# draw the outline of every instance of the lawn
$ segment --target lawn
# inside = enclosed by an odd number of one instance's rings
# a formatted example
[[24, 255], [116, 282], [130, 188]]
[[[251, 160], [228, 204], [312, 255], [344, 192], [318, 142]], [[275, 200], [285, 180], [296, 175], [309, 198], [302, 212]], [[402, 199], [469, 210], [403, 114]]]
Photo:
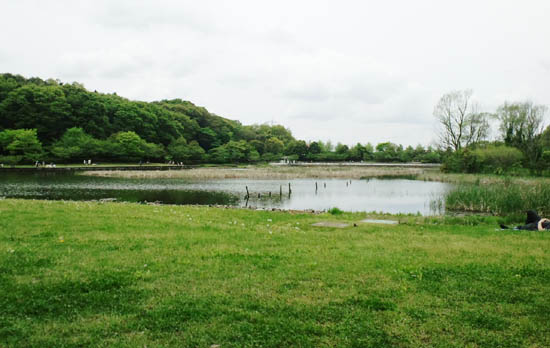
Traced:
[[[116, 203], [5, 200], [0, 200], [0, 347], [213, 347], [478, 347], [550, 347], [550, 232], [496, 231], [497, 219], [488, 217], [454, 218], [435, 218], [383, 216], [401, 221], [397, 226], [358, 223], [366, 214], [311, 214], [184, 206], [162, 206]], [[346, 228], [314, 227], [310, 224], [321, 221], [349, 222]]]

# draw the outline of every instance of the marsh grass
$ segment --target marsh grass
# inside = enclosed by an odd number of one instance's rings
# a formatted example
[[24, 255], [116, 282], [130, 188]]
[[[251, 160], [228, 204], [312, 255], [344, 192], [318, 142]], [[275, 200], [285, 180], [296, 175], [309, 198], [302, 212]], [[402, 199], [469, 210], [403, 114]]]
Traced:
[[[536, 232], [498, 231], [495, 217], [436, 217], [392, 216], [400, 221], [400, 225], [351, 224], [366, 218], [366, 214], [312, 214], [182, 206], [152, 206], [124, 203], [37, 201], [3, 199], [0, 205], [0, 347], [78, 347], [82, 346], [153, 347], [207, 347], [218, 344], [222, 347], [495, 347], [550, 347], [550, 252], [550, 234]], [[327, 220], [351, 223], [348, 228], [312, 227], [312, 223]]]
[[248, 167], [235, 168], [219, 167], [205, 167], [189, 169], [164, 171], [91, 171], [79, 173], [81, 175], [132, 178], [169, 178], [194, 180], [215, 179], [288, 179], [313, 178], [342, 178], [353, 179], [402, 176], [416, 176], [426, 172], [434, 171], [434, 169], [410, 168], [387, 168], [331, 166], [320, 167], [290, 166], [250, 166]]
[[445, 198], [445, 205], [447, 210], [452, 211], [480, 212], [498, 215], [515, 214], [524, 214], [528, 209], [533, 209], [545, 216], [549, 216], [550, 212], [550, 186], [547, 182], [538, 181], [524, 182], [526, 181], [508, 179], [500, 182], [494, 182], [490, 184], [483, 184], [479, 183], [471, 184], [458, 184], [455, 188], [448, 192]]

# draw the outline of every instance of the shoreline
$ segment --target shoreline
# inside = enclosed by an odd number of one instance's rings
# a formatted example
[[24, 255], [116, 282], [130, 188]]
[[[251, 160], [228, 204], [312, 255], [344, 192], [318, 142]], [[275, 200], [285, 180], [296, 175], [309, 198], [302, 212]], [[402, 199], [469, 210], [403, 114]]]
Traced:
[[[30, 166], [0, 167], [0, 172], [60, 172], [83, 171], [163, 171], [206, 168], [231, 169], [242, 169], [262, 167], [262, 165], [250, 164], [243, 168], [229, 164], [213, 165], [215, 164], [179, 165], [153, 164], [135, 165], [73, 165], [69, 164], [56, 167], [42, 166], [38, 167]], [[442, 165], [431, 163], [373, 163], [351, 162], [307, 162], [285, 163], [274, 162], [266, 165], [277, 168], [286, 167], [350, 167], [373, 168], [422, 168], [426, 169], [433, 168], [438, 168]]]

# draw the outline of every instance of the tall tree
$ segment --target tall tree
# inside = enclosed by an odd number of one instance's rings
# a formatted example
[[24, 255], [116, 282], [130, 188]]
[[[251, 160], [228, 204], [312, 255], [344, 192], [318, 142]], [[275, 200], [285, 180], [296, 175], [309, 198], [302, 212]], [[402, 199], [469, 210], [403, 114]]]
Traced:
[[548, 108], [543, 105], [536, 105], [529, 101], [519, 103], [505, 103], [498, 108], [496, 116], [500, 122], [499, 127], [500, 136], [506, 145], [515, 147], [522, 151], [531, 166], [540, 158], [542, 149], [540, 145], [541, 135], [543, 131], [544, 116]]
[[440, 124], [439, 135], [439, 145], [444, 148], [450, 148], [455, 151], [480, 141], [487, 137], [489, 129], [488, 114], [478, 112], [478, 107], [471, 99], [473, 91], [469, 90], [462, 91], [453, 91], [442, 96], [436, 106], [433, 113]]

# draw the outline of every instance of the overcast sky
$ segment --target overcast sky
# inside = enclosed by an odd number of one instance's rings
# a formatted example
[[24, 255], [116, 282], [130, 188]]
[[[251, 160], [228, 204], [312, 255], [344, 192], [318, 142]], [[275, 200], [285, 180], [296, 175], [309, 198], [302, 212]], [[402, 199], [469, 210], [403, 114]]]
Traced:
[[406, 145], [429, 144], [435, 139], [434, 106], [442, 95], [453, 90], [472, 89], [483, 111], [492, 111], [503, 102], [529, 99], [538, 104], [550, 105], [550, 1], [465, 0], [295, 1], [221, 1], [57, 0], [53, 1], [1, 0], [0, 72], [80, 82], [88, 89], [108, 93], [114, 92], [129, 99], [149, 101], [176, 98], [188, 100], [217, 114], [247, 124], [273, 122], [284, 125], [298, 138], [308, 140], [330, 140], [347, 144], [390, 141]]

